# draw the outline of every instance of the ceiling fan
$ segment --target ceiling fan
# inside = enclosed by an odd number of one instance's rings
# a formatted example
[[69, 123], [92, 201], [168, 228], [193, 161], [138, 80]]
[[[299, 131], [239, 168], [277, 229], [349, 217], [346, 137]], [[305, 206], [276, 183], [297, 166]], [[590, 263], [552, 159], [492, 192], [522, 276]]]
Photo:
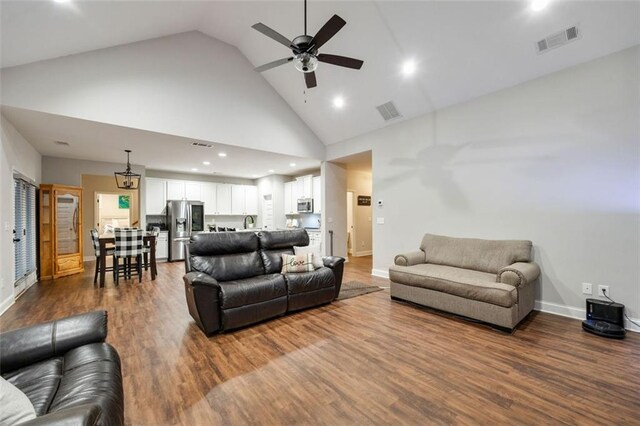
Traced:
[[279, 33], [262, 23], [257, 23], [251, 27], [256, 30], [289, 48], [293, 51], [293, 56], [277, 60], [255, 68], [256, 71], [261, 72], [271, 69], [289, 62], [294, 61], [296, 69], [304, 73], [306, 88], [312, 88], [317, 86], [317, 82], [315, 72], [319, 62], [323, 62], [339, 66], [355, 69], [360, 69], [363, 64], [362, 60], [336, 55], [318, 53], [318, 49], [333, 37], [346, 23], [342, 18], [334, 14], [313, 37], [307, 35], [307, 13], [306, 0], [304, 0], [304, 35], [300, 35], [291, 41]]

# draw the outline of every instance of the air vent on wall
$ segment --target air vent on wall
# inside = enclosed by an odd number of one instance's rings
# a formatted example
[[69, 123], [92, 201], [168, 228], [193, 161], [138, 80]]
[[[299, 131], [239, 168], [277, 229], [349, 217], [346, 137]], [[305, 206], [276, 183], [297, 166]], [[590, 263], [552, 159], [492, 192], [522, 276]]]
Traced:
[[58, 145], [67, 147], [71, 145], [67, 142], [63, 141], [54, 141], [55, 144]]
[[192, 142], [192, 146], [208, 148], [212, 148], [214, 146], [212, 145], [199, 142]]
[[387, 121], [400, 117], [401, 115], [395, 106], [392, 101], [386, 103], [378, 106], [376, 108], [386, 122]]
[[581, 38], [581, 33], [577, 25], [553, 34], [543, 39], [536, 42], [536, 50], [538, 54], [544, 53], [555, 48], [562, 46], [577, 39]]

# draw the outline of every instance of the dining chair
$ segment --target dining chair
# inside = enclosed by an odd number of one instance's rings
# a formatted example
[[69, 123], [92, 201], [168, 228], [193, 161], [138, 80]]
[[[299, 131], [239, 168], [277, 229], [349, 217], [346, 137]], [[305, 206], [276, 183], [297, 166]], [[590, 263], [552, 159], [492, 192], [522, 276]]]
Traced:
[[[144, 249], [143, 236], [144, 238], [144, 231], [139, 229], [115, 228], [114, 231], [115, 242], [114, 261], [114, 272], [117, 286], [119, 283], [119, 279], [121, 275], [126, 279], [131, 279], [131, 274], [132, 266], [136, 268], [140, 283], [142, 279], [142, 257]], [[133, 266], [131, 261], [135, 256], [136, 262]], [[120, 264], [120, 259], [123, 259], [123, 265]], [[120, 266], [124, 268], [120, 272]]]
[[[100, 251], [99, 234], [96, 229], [91, 229], [90, 233], [94, 249], [94, 253], [96, 258], [96, 263], [95, 270], [94, 279], [93, 283], [96, 284], [99, 272], [100, 258]], [[105, 256], [113, 256], [116, 247], [110, 246], [112, 247], [106, 247], [106, 251]], [[114, 267], [112, 266], [110, 267], [105, 267], [105, 271], [114, 271]], [[115, 259], [114, 262], [115, 265]]]
[[[144, 270], [147, 271], [150, 265], [150, 256], [151, 248], [150, 244], [145, 243], [144, 246], [143, 258], [143, 262]], [[160, 227], [155, 226], [157, 227], [153, 227], [151, 232], [152, 234], [155, 238], [155, 245], [157, 246], [158, 239], [160, 231]]]

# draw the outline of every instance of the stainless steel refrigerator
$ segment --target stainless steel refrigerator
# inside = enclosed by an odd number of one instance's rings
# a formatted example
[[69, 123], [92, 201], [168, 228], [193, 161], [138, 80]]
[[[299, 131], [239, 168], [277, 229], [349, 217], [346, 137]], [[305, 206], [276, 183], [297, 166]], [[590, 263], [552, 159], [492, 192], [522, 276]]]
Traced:
[[167, 223], [169, 231], [169, 261], [185, 260], [185, 245], [189, 240], [192, 235], [204, 231], [204, 203], [196, 201], [176, 200], [170, 200], [167, 204]]

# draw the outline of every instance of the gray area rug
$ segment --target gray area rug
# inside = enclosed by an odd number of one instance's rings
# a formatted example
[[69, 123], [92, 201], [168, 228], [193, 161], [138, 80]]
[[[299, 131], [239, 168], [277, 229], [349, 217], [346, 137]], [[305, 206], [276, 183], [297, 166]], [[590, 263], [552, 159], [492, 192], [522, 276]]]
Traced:
[[359, 296], [366, 294], [383, 290], [381, 287], [370, 285], [368, 285], [358, 281], [349, 281], [342, 284], [340, 292], [336, 300], [342, 300]]

